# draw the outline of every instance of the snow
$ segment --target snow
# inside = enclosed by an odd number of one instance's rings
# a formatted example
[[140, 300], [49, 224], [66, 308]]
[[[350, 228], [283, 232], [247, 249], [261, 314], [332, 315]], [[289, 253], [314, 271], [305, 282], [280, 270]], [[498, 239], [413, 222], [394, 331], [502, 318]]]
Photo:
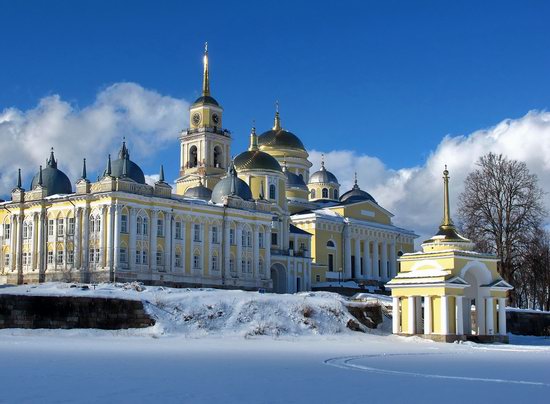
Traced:
[[[98, 285], [95, 291], [47, 283], [38, 287], [1, 288], [0, 293], [67, 295], [97, 295], [149, 300], [151, 313], [158, 317], [157, 325], [148, 329], [111, 331], [95, 330], [0, 330], [1, 385], [0, 402], [12, 403], [49, 402], [196, 403], [337, 403], [394, 402], [423, 403], [441, 400], [447, 403], [480, 402], [512, 402], [547, 403], [550, 392], [550, 338], [511, 336], [511, 345], [481, 345], [473, 343], [449, 344], [437, 343], [419, 338], [408, 338], [376, 333], [356, 333], [341, 327], [347, 317], [334, 314], [346, 301], [331, 293], [305, 293], [294, 295], [275, 295], [236, 291], [217, 291], [209, 289], [176, 289], [148, 287], [140, 293], [130, 285]], [[283, 325], [286, 331], [256, 335], [250, 332], [259, 324]], [[308, 317], [318, 324], [316, 329], [303, 324], [302, 308], [305, 303], [319, 313]], [[184, 321], [176, 309], [196, 315], [197, 320]], [[214, 313], [222, 307], [225, 315], [208, 322], [208, 313]]]

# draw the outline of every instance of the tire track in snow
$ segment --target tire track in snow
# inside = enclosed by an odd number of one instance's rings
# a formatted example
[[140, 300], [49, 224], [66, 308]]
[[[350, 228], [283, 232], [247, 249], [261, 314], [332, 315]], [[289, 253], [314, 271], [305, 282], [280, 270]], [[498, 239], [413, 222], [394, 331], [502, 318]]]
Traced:
[[326, 359], [323, 363], [327, 365], [343, 369], [362, 371], [372, 373], [391, 375], [399, 375], [437, 379], [496, 383], [502, 383], [526, 385], [550, 387], [549, 383], [531, 381], [473, 377], [465, 376], [455, 376], [423, 373], [404, 371], [382, 369], [353, 363], [355, 361], [363, 359], [386, 357], [420, 356], [437, 355], [453, 355], [450, 353], [406, 353], [402, 354], [378, 354], [338, 357]]

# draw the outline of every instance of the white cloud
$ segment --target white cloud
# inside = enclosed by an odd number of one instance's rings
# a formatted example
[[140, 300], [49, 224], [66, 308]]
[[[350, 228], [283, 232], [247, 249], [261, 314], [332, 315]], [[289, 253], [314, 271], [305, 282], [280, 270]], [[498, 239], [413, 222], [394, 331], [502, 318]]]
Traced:
[[[397, 216], [393, 219], [395, 224], [414, 230], [422, 237], [433, 235], [442, 217], [442, 172], [446, 163], [449, 167], [451, 179], [451, 204], [456, 217], [457, 200], [463, 189], [463, 182], [468, 173], [475, 168], [476, 161], [487, 152], [501, 153], [510, 158], [526, 162], [530, 171], [538, 175], [540, 186], [546, 191], [550, 191], [550, 112], [532, 111], [520, 119], [505, 120], [493, 127], [477, 131], [465, 136], [446, 136], [431, 154], [423, 165], [395, 170], [388, 169], [379, 159], [352, 151], [340, 150], [325, 152], [325, 166], [336, 175], [342, 185], [342, 192], [349, 190], [353, 183], [353, 173], [357, 170], [360, 187], [372, 194], [379, 203]], [[310, 154], [314, 167], [319, 167], [322, 152], [314, 150]], [[545, 194], [545, 205], [550, 212], [550, 194]]]
[[79, 177], [83, 157], [87, 158], [89, 172], [99, 171], [105, 166], [107, 154], [118, 151], [122, 137], [125, 136], [131, 150], [132, 159], [138, 161], [148, 158], [154, 158], [166, 145], [173, 144], [180, 130], [188, 125], [187, 116], [188, 103], [182, 100], [172, 98], [144, 88], [134, 83], [117, 83], [100, 91], [92, 104], [82, 109], [78, 108], [64, 100], [58, 95], [49, 96], [42, 99], [35, 108], [24, 111], [14, 108], [9, 108], [0, 112], [0, 195], [7, 195], [15, 185], [17, 168], [22, 167], [25, 182], [23, 187], [28, 188], [30, 179], [38, 170], [38, 166], [44, 163], [48, 156], [50, 147], [54, 147], [59, 166], [73, 181]]

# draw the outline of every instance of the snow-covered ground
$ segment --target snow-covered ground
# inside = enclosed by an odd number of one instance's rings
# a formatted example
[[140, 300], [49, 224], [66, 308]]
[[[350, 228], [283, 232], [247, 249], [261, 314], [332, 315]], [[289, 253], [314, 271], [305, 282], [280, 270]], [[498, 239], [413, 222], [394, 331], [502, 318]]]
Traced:
[[[550, 339], [512, 336], [510, 345], [444, 344], [413, 338], [351, 332], [343, 325], [347, 317], [338, 313], [343, 301], [331, 294], [261, 295], [252, 293], [204, 290], [165, 290], [150, 288], [144, 292], [106, 287], [95, 293], [140, 298], [145, 295], [153, 310], [163, 312], [157, 326], [144, 330], [112, 331], [84, 330], [0, 330], [0, 402], [13, 403], [36, 402], [96, 402], [285, 403], [347, 403], [512, 402], [547, 403], [550, 396]], [[278, 332], [260, 336], [250, 332], [258, 324], [280, 324], [284, 325]], [[33, 289], [28, 293], [69, 294], [94, 293], [74, 288], [65, 290], [50, 284], [49, 291]], [[220, 306], [225, 314], [213, 319], [216, 326], [198, 326], [211, 312], [216, 313]], [[307, 318], [318, 323], [317, 327], [302, 324], [304, 303], [314, 311]], [[197, 322], [178, 317], [176, 308], [196, 314]], [[246, 318], [238, 313], [257, 313]], [[247, 301], [252, 303], [252, 310], [245, 309]], [[207, 305], [215, 305], [217, 309], [209, 310]], [[182, 299], [190, 305], [188, 311]], [[235, 307], [225, 306], [234, 301]]]

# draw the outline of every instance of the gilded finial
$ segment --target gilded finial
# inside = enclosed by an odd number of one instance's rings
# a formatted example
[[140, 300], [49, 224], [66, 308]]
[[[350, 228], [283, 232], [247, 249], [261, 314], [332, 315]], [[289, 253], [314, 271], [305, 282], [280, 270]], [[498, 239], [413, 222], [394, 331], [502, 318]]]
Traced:
[[253, 121], [253, 125], [251, 131], [250, 138], [250, 142], [249, 151], [254, 151], [258, 150], [258, 146], [256, 130], [254, 123], [256, 121]]
[[203, 84], [202, 95], [205, 96], [210, 96], [209, 74], [208, 57], [208, 44], [209, 43], [205, 42], [205, 47], [203, 61], [204, 72], [203, 73]]
[[277, 100], [275, 104], [276, 108], [274, 123], [273, 130], [280, 130], [281, 128], [280, 118], [279, 109], [279, 103]]

